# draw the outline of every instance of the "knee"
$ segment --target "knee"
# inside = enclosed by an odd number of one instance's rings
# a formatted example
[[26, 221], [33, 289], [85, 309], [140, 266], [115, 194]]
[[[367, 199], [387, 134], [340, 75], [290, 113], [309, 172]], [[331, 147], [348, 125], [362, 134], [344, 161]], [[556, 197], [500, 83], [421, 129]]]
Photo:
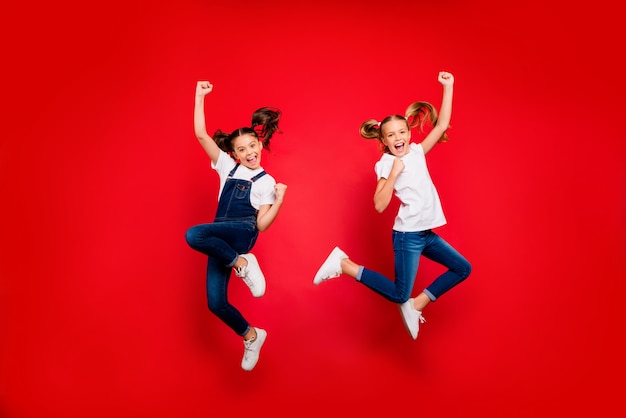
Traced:
[[197, 236], [197, 230], [195, 226], [191, 227], [186, 231], [185, 238], [186, 241], [189, 246], [193, 247], [196, 242]]
[[466, 279], [471, 273], [472, 269], [472, 265], [466, 260], [465, 260], [458, 273], [463, 279]]

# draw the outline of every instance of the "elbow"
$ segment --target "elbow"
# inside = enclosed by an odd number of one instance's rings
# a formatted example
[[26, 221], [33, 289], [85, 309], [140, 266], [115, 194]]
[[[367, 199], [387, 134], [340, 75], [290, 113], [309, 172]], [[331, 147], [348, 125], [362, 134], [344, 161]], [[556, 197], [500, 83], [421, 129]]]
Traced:
[[387, 206], [388, 205], [375, 202], [374, 205], [375, 210], [379, 213], [382, 213], [386, 208]]
[[257, 222], [257, 226], [256, 227], [259, 232], [263, 232], [267, 230], [271, 226], [272, 222], [268, 222], [267, 221], [263, 222]]
[[443, 136], [449, 128], [450, 126], [449, 120], [438, 120], [436, 126], [432, 129], [439, 131], [440, 135]]
[[206, 130], [206, 129], [201, 128], [197, 127], [194, 129], [194, 133], [196, 137], [201, 143], [205, 143], [209, 141], [212, 141], [212, 139]]

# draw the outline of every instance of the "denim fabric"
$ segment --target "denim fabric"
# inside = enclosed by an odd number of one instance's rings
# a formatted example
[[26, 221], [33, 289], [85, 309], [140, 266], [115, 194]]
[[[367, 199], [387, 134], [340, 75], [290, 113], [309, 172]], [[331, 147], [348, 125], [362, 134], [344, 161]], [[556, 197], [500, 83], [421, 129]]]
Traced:
[[250, 204], [250, 194], [253, 182], [266, 174], [265, 170], [250, 179], [252, 180], [236, 179], [232, 178], [239, 165], [238, 163], [230, 172], [221, 194], [215, 220], [216, 221], [252, 216], [256, 217], [257, 210]]
[[258, 230], [256, 226], [256, 209], [250, 205], [250, 194], [252, 182], [261, 177], [265, 171], [254, 177], [251, 181], [231, 178], [238, 166], [238, 164], [229, 174], [220, 197], [214, 223], [195, 225], [188, 229], [186, 233], [186, 241], [191, 248], [208, 256], [206, 276], [206, 289], [209, 310], [213, 313], [236, 333], [241, 336], [245, 335], [250, 329], [250, 325], [240, 312], [228, 301], [228, 286], [233, 266], [237, 260], [239, 255], [247, 253], [252, 249], [258, 237]]
[[424, 291], [432, 301], [434, 301], [469, 276], [471, 272], [471, 265], [462, 255], [439, 236], [431, 230], [414, 232], [401, 232], [393, 230], [392, 235], [394, 254], [395, 281], [390, 280], [386, 276], [363, 267], [357, 276], [357, 280], [392, 302], [403, 303], [409, 299], [415, 282], [421, 255], [438, 263], [449, 269], [434, 280]]

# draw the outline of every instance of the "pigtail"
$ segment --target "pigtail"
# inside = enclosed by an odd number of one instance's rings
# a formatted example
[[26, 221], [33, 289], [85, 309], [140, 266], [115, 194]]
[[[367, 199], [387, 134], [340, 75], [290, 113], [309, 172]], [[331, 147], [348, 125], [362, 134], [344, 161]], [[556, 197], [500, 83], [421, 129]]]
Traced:
[[[419, 101], [409, 105], [406, 111], [406, 116], [407, 122], [410, 128], [417, 128], [422, 133], [424, 133], [424, 127], [427, 122], [432, 126], [436, 126], [438, 117], [437, 110], [430, 103]], [[437, 142], [447, 142], [449, 139], [445, 132]]]
[[281, 115], [281, 111], [277, 108], [271, 107], [264, 107], [255, 111], [252, 116], [251, 126], [257, 134], [264, 147], [267, 151], [270, 151], [270, 141], [275, 132], [281, 133], [278, 126]]
[[368, 139], [380, 139], [380, 123], [374, 119], [370, 119], [362, 123], [360, 129], [360, 133], [363, 138]]
[[269, 151], [269, 143], [274, 133], [279, 132], [278, 122], [282, 113], [276, 108], [264, 107], [255, 111], [252, 116], [251, 127], [243, 127], [230, 133], [224, 132], [218, 129], [213, 136], [213, 140], [222, 151], [233, 154], [232, 141], [239, 136], [249, 134], [253, 135], [260, 140], [264, 148]]
[[[405, 112], [406, 116], [396, 115], [391, 115], [386, 117], [380, 122], [374, 119], [370, 119], [362, 123], [360, 130], [361, 136], [366, 139], [377, 139], [382, 152], [386, 153], [390, 153], [389, 149], [383, 142], [381, 127], [393, 120], [400, 120], [405, 121], [409, 129], [417, 128], [421, 133], [425, 133], [425, 126], [428, 122], [432, 127], [436, 126], [438, 118], [437, 110], [429, 102], [418, 101], [409, 105]], [[437, 142], [447, 142], [449, 138], [445, 132]]]
[[364, 122], [363, 122], [360, 128], [360, 135], [364, 138], [368, 140], [374, 139], [378, 140], [378, 144], [381, 152], [385, 153], [389, 152], [388, 147], [383, 144], [381, 136], [381, 130], [380, 128], [382, 123], [374, 119], [370, 119]]
[[229, 138], [231, 134], [222, 131], [218, 129], [214, 134], [213, 137], [214, 142], [216, 143], [219, 148], [225, 152], [230, 153], [232, 152], [230, 145], [230, 143]]

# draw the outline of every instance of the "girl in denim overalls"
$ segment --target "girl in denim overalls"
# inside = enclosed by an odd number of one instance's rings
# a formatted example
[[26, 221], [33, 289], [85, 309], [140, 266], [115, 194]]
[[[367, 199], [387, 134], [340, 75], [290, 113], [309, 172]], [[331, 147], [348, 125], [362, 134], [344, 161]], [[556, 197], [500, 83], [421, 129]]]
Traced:
[[[372, 119], [362, 123], [361, 134], [365, 139], [378, 139], [384, 154], [374, 167], [378, 178], [374, 199], [376, 211], [381, 212], [387, 208], [394, 193], [402, 202], [395, 220], [392, 235], [394, 254], [395, 280], [391, 280], [381, 274], [354, 263], [339, 247], [335, 247], [315, 276], [314, 285], [344, 274], [352, 277], [387, 299], [398, 304], [405, 325], [413, 339], [417, 338], [420, 323], [425, 322], [421, 312], [430, 302], [435, 300], [468, 277], [472, 268], [467, 260], [432, 230], [446, 223], [438, 194], [427, 169], [425, 155], [439, 142], [447, 141], [446, 131], [450, 123], [454, 79], [451, 73], [440, 72], [437, 79], [443, 86], [443, 97], [439, 117], [433, 106], [426, 102], [417, 102], [408, 107], [406, 117], [398, 115], [388, 116], [380, 122]], [[448, 270], [438, 277], [415, 298], [410, 298], [416, 276], [421, 255], [445, 266]], [[428, 115], [433, 128], [419, 144], [410, 142], [410, 128], [419, 127], [421, 131]]]
[[196, 89], [194, 112], [194, 131], [200, 143], [211, 159], [212, 166], [220, 175], [220, 191], [216, 215], [213, 223], [197, 225], [189, 228], [186, 234], [187, 243], [194, 249], [208, 256], [206, 286], [209, 309], [238, 335], [244, 338], [244, 355], [241, 367], [249, 372], [256, 365], [261, 348], [267, 335], [265, 330], [251, 326], [237, 309], [228, 302], [227, 289], [232, 270], [247, 283], [254, 297], [262, 297], [265, 291], [265, 280], [256, 258], [250, 251], [256, 242], [259, 232], [265, 231], [274, 221], [282, 205], [287, 185], [278, 183], [260, 167], [262, 148], [269, 150], [269, 142], [274, 132], [278, 131], [279, 110], [271, 108], [261, 108], [252, 115], [252, 127], [241, 128], [229, 134], [218, 130], [212, 138], [207, 134], [205, 121], [204, 98], [212, 89], [212, 84], [207, 81], [198, 81]]

